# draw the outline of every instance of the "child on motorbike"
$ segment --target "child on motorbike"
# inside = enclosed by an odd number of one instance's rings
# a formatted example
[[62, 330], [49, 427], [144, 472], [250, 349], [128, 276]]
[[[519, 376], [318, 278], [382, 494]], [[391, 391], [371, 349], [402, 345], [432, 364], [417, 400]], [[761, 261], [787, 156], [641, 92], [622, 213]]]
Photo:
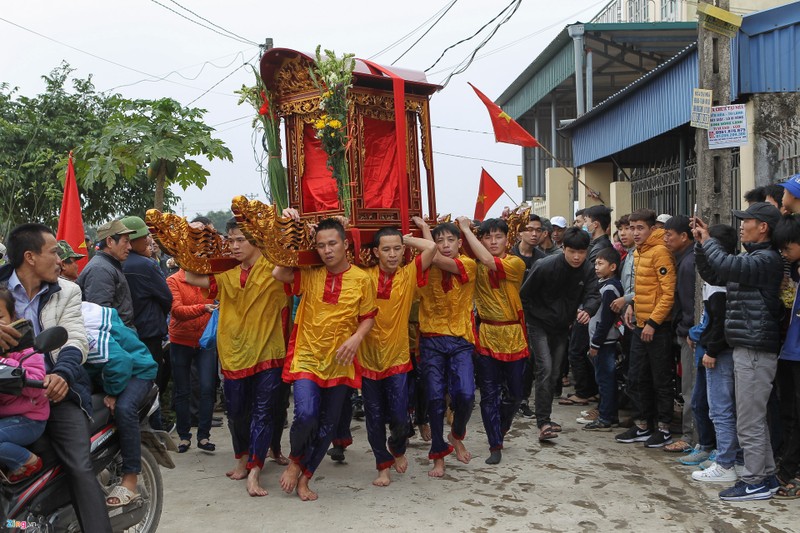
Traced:
[[95, 385], [105, 392], [104, 404], [113, 414], [119, 434], [122, 459], [121, 483], [109, 493], [105, 503], [110, 508], [125, 506], [141, 497], [137, 491], [138, 475], [141, 470], [141, 438], [138, 412], [151, 388], [159, 368], [147, 348], [138, 338], [135, 331], [125, 326], [115, 309], [101, 306], [88, 302], [82, 302], [82, 310], [89, 347], [86, 368]]
[[[42, 459], [23, 447], [33, 443], [43, 434], [50, 411], [50, 406], [43, 389], [24, 387], [20, 396], [0, 394], [0, 466], [4, 467], [8, 482], [15, 483], [30, 477], [42, 468]], [[0, 364], [25, 368], [27, 379], [42, 380], [45, 375], [44, 355], [35, 352], [32, 347], [21, 351], [2, 354], [0, 358]], [[13, 295], [6, 288], [0, 288], [0, 324], [11, 324], [16, 317]]]

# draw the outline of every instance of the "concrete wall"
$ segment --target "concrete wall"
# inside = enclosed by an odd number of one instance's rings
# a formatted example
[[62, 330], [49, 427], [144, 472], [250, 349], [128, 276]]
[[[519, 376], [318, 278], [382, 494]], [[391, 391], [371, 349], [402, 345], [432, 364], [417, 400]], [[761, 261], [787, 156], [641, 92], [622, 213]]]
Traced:
[[612, 221], [619, 219], [623, 215], [631, 213], [632, 209], [631, 183], [626, 181], [621, 182], [614, 182], [610, 184], [610, 188], [609, 207], [613, 207], [612, 216]]
[[599, 193], [603, 202], [591, 197], [586, 187], [579, 183], [578, 186], [578, 200], [580, 209], [604, 203], [609, 206], [610, 192], [610, 188], [613, 178], [613, 163], [591, 163], [579, 169], [579, 177], [588, 187], [594, 191]]
[[560, 215], [566, 218], [571, 224], [574, 212], [572, 208], [572, 199], [573, 177], [567, 169], [559, 167], [546, 168], [545, 175], [546, 197], [547, 206], [545, 212], [545, 216], [549, 218]]

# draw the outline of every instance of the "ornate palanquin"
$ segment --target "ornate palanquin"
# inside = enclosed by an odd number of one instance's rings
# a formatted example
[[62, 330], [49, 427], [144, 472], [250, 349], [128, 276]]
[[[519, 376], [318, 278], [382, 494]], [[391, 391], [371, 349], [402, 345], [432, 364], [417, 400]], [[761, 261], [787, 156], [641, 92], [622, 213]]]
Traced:
[[[395, 114], [394, 79], [385, 73], [385, 68], [356, 58], [352, 86], [348, 94], [350, 104], [348, 120], [351, 212], [351, 226], [360, 229], [369, 240], [374, 230], [388, 225], [409, 227], [410, 217], [423, 215], [421, 176], [424, 169], [428, 213], [435, 217], [436, 211], [434, 186], [429, 97], [441, 87], [427, 82], [424, 73], [392, 67], [391, 74], [402, 80], [405, 115], [405, 174], [400, 176], [402, 165], [396, 165], [397, 140]], [[336, 197], [336, 184], [326, 164], [326, 156], [319, 143], [313, 123], [325, 113], [320, 108], [320, 92], [313, 82], [308, 70], [315, 62], [312, 56], [293, 50], [277, 48], [267, 51], [261, 59], [261, 77], [272, 95], [278, 113], [284, 120], [290, 205], [298, 210], [305, 219], [316, 220], [344, 213]], [[407, 204], [407, 213], [403, 216], [402, 203]], [[405, 192], [406, 202], [401, 202], [401, 195]]]

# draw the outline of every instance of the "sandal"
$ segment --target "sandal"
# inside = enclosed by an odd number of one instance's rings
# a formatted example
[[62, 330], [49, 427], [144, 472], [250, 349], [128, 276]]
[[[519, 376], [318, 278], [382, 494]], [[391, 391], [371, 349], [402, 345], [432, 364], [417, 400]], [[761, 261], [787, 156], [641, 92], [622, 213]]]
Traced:
[[198, 441], [197, 446], [200, 449], [208, 453], [214, 453], [216, 449], [215, 445], [212, 443], [207, 439], [203, 439], [202, 441]]
[[800, 480], [794, 478], [784, 484], [783, 481], [774, 496], [776, 499], [780, 499], [787, 500], [796, 499], [800, 498]]
[[679, 440], [675, 442], [668, 445], [664, 446], [663, 450], [666, 452], [675, 453], [687, 453], [694, 449], [686, 442], [682, 440]]
[[570, 387], [572, 384], [568, 376], [564, 376], [563, 378], [562, 376], [562, 387]]
[[575, 395], [559, 399], [558, 403], [559, 405], [578, 406], [588, 406], [590, 402], [586, 399], [581, 398]]
[[[134, 493], [122, 485], [116, 485], [106, 499], [106, 504], [108, 508], [116, 508], [125, 506], [136, 500], [141, 498], [141, 494]], [[116, 503], [109, 501], [116, 498]]]
[[34, 463], [24, 465], [14, 473], [8, 475], [7, 477], [9, 484], [14, 484], [31, 477], [42, 469], [43, 465], [41, 457], [38, 457]]
[[562, 427], [560, 424], [553, 422], [551, 422], [550, 425], [553, 432], [558, 433], [562, 432]]
[[558, 437], [558, 433], [554, 431], [551, 424], [546, 424], [540, 428], [539, 439], [540, 442], [545, 442]]
[[181, 440], [178, 446], [178, 453], [184, 453], [189, 450], [191, 446], [191, 442], [187, 440]]

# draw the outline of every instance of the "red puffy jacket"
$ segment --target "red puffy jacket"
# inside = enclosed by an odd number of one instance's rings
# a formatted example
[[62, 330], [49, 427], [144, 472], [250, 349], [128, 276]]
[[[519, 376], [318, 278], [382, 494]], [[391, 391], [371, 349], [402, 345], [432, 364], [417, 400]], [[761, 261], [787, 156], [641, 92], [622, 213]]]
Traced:
[[214, 303], [214, 300], [203, 297], [200, 288], [191, 285], [186, 282], [185, 271], [181, 269], [166, 280], [173, 297], [169, 327], [170, 342], [195, 348], [199, 347], [199, 341], [211, 316], [204, 305]]

